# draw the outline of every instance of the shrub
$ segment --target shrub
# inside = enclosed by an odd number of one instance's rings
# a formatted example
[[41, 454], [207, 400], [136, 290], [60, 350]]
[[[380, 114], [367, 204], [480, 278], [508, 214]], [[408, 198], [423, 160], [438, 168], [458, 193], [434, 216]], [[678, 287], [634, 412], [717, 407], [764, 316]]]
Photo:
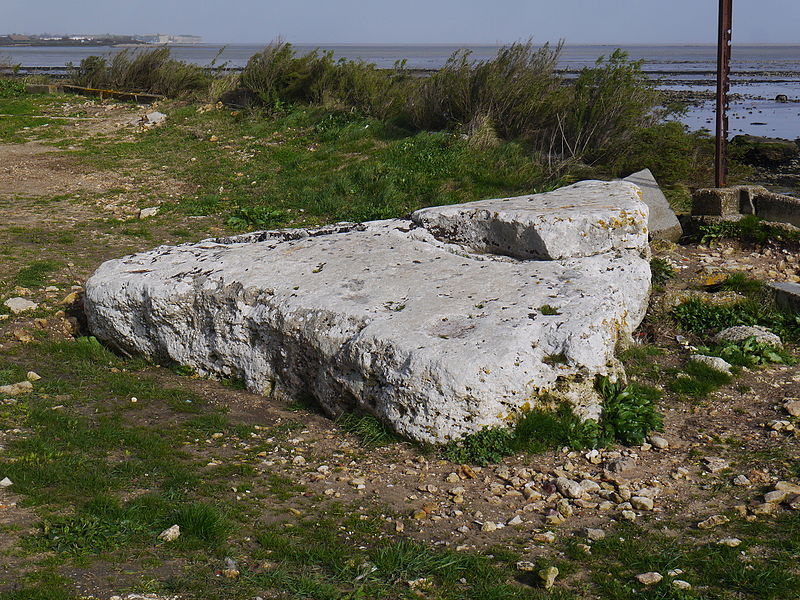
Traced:
[[557, 116], [558, 128], [553, 131], [552, 145], [558, 143], [562, 155], [586, 160], [606, 160], [625, 149], [638, 130], [655, 124], [660, 116], [655, 113], [658, 96], [653, 83], [641, 69], [641, 62], [629, 62], [627, 54], [617, 48], [607, 60], [601, 56], [594, 67], [583, 68], [571, 88], [571, 98], [559, 111]]
[[0, 98], [15, 98], [26, 94], [26, 90], [24, 84], [18, 81], [7, 79], [0, 79]]
[[71, 69], [71, 79], [76, 85], [94, 88], [111, 88], [120, 90], [146, 92], [173, 97], [178, 97], [207, 90], [210, 83], [210, 77], [203, 68], [196, 65], [171, 59], [169, 48], [163, 47], [152, 50], [133, 52], [124, 50], [113, 56], [110, 63], [104, 57], [90, 56], [82, 60], [79, 67]]
[[421, 82], [409, 95], [408, 109], [412, 123], [418, 128], [432, 130], [461, 127], [480, 120], [488, 120], [499, 136], [506, 139], [524, 138], [531, 139], [549, 126], [558, 104], [564, 97], [560, 79], [553, 73], [562, 45], [552, 48], [547, 44], [537, 49], [530, 41], [501, 48], [494, 59], [480, 62], [472, 62], [470, 50], [457, 50], [447, 61], [443, 68]]

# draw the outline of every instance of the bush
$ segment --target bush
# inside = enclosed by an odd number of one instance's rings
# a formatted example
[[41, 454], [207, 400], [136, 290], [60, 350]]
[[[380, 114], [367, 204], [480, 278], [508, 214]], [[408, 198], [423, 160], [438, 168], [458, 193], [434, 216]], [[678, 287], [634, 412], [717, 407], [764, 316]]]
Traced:
[[430, 130], [465, 127], [479, 120], [488, 120], [499, 136], [505, 139], [532, 139], [550, 126], [559, 103], [564, 99], [564, 91], [554, 71], [562, 45], [552, 48], [547, 44], [537, 49], [529, 41], [501, 48], [495, 58], [487, 61], [472, 62], [470, 50], [458, 50], [448, 60], [443, 68], [424, 80], [411, 92], [408, 102], [408, 109], [412, 123], [418, 128]]
[[26, 94], [26, 90], [24, 84], [18, 81], [7, 79], [0, 79], [0, 98], [15, 98]]
[[607, 60], [601, 57], [594, 67], [583, 68], [571, 89], [571, 97], [558, 113], [558, 127], [553, 133], [553, 142], [559, 142], [562, 155], [583, 160], [608, 160], [626, 149], [637, 132], [656, 123], [660, 117], [654, 110], [658, 101], [658, 96], [653, 83], [641, 69], [641, 62], [629, 62], [627, 53], [617, 49]]
[[110, 64], [105, 57], [90, 56], [82, 60], [79, 67], [71, 69], [71, 78], [74, 84], [85, 87], [154, 93], [171, 97], [178, 97], [208, 90], [211, 79], [202, 67], [192, 64], [171, 59], [169, 48], [164, 47], [153, 50], [132, 52], [124, 50], [112, 57]]

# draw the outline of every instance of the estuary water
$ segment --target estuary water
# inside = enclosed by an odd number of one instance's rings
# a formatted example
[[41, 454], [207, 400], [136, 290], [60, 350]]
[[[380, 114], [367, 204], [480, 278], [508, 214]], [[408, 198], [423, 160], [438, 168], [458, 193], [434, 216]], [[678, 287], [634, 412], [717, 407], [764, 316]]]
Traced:
[[[732, 75], [731, 135], [747, 133], [796, 139], [800, 137], [800, 45], [734, 45], [732, 55]], [[712, 45], [699, 46], [638, 45], [620, 47], [633, 59], [642, 61], [644, 70], [664, 89], [682, 93], [697, 101], [681, 119], [692, 129], [713, 128], [713, 94], [716, 63], [716, 47]], [[463, 46], [439, 45], [295, 45], [300, 54], [317, 48], [333, 51], [336, 58], [363, 60], [384, 68], [391, 68], [397, 60], [405, 59], [407, 68], [428, 70], [441, 68], [452, 53]], [[13, 47], [0, 47], [0, 61], [30, 67], [52, 67], [63, 70], [68, 63], [77, 64], [88, 55], [112, 55], [124, 49], [116, 47]], [[213, 63], [239, 69], [263, 46], [235, 44], [225, 45], [203, 44], [188, 46], [171, 46], [172, 56], [177, 59], [205, 66]], [[558, 67], [570, 73], [594, 64], [598, 57], [611, 55], [618, 45], [568, 45], [563, 48]], [[496, 55], [498, 45], [467, 46], [475, 60], [486, 60]], [[777, 102], [775, 98], [785, 94], [789, 102]]]

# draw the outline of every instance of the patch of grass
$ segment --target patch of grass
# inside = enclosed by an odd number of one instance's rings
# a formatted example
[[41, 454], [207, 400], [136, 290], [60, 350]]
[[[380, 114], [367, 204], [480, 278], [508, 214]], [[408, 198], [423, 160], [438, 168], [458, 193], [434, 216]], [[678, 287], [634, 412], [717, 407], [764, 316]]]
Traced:
[[0, 78], [0, 98], [15, 98], [23, 96], [27, 94], [25, 86], [22, 82], [10, 79]]
[[61, 263], [50, 260], [41, 260], [33, 262], [19, 271], [15, 278], [15, 283], [23, 287], [35, 288], [44, 286], [47, 282], [47, 276], [61, 268]]
[[721, 305], [714, 305], [697, 298], [692, 298], [673, 309], [670, 314], [680, 328], [694, 333], [703, 334], [739, 325], [759, 325], [769, 328], [786, 340], [800, 340], [800, 316], [778, 310], [769, 298], [750, 298], [733, 304]]
[[700, 362], [694, 361], [689, 361], [685, 368], [685, 374], [679, 376], [668, 385], [672, 391], [692, 399], [698, 400], [703, 398], [720, 387], [731, 383], [733, 379], [731, 375], [722, 372], [712, 368]]
[[722, 221], [708, 225], [704, 225], [699, 228], [700, 242], [704, 244], [711, 244], [724, 238], [731, 238], [751, 243], [764, 244], [769, 241], [778, 242], [790, 242], [800, 239], [800, 233], [776, 226], [764, 224], [756, 215], [747, 215], [737, 221]]
[[178, 508], [171, 516], [170, 520], [179, 525], [181, 530], [181, 536], [197, 539], [207, 546], [220, 546], [232, 530], [232, 523], [227, 519], [219, 508], [205, 503], [196, 502]]
[[716, 286], [720, 291], [732, 291], [751, 296], [764, 290], [764, 283], [756, 279], [750, 277], [744, 273], [730, 273], [725, 280]]
[[548, 304], [546, 304], [541, 306], [539, 310], [542, 315], [551, 316], [557, 315], [561, 314], [557, 309]]
[[356, 436], [363, 445], [369, 447], [376, 447], [388, 445], [398, 441], [397, 437], [389, 426], [375, 416], [367, 414], [360, 414], [352, 412], [345, 412], [336, 419], [336, 422], [343, 430]]
[[79, 596], [67, 578], [48, 570], [44, 570], [28, 574], [20, 578], [14, 588], [5, 592], [0, 592], [0, 600], [80, 600]]
[[568, 404], [562, 403], [555, 408], [538, 408], [524, 412], [510, 428], [488, 427], [457, 441], [451, 441], [443, 447], [442, 454], [446, 459], [456, 463], [470, 463], [482, 465], [498, 462], [502, 457], [519, 453], [536, 453], [565, 446], [575, 450], [587, 448], [605, 447], [618, 442], [627, 445], [641, 445], [650, 431], [662, 429], [662, 416], [655, 407], [660, 395], [658, 390], [635, 383], [627, 386], [611, 382], [606, 378], [598, 378], [597, 390], [603, 397], [603, 411], [599, 422], [591, 419], [583, 420], [576, 416]]
[[650, 260], [651, 276], [653, 285], [659, 286], [663, 285], [672, 278], [675, 274], [674, 268], [670, 262], [663, 258], [654, 258]]

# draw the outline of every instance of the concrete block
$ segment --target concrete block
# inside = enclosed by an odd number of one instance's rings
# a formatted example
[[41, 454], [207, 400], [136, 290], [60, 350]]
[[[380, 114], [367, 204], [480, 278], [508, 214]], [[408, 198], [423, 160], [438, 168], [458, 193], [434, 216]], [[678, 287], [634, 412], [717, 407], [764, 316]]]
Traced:
[[800, 284], [796, 283], [782, 282], [769, 283], [769, 285], [775, 296], [777, 304], [783, 309], [800, 313]]
[[642, 192], [643, 201], [649, 208], [648, 228], [651, 239], [661, 239], [675, 242], [679, 240], [683, 233], [681, 225], [654, 177], [649, 169], [645, 169], [634, 173], [623, 179], [638, 186]]

